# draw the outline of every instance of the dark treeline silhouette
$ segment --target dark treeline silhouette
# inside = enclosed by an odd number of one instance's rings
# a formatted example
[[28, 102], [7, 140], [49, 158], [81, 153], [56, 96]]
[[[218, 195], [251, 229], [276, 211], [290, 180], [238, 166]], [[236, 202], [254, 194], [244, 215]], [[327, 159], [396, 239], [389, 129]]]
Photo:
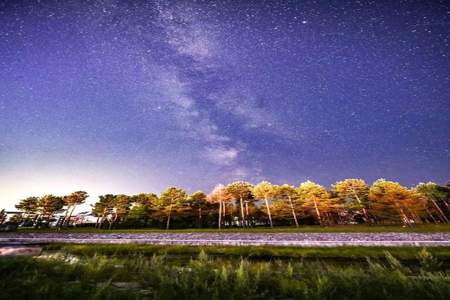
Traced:
[[[238, 226], [243, 227], [266, 226], [311, 225], [362, 224], [401, 224], [405, 226], [426, 223], [448, 223], [450, 218], [450, 182], [445, 185], [439, 185], [431, 182], [419, 184], [411, 189], [394, 182], [380, 179], [369, 186], [362, 179], [347, 179], [336, 183], [329, 189], [310, 181], [305, 182], [296, 187], [287, 184], [274, 185], [266, 181], [253, 185], [244, 181], [237, 181], [227, 185], [217, 185], [209, 195], [199, 191], [189, 195], [182, 189], [175, 187], [170, 187], [160, 194], [144, 193], [136, 195], [110, 194], [99, 196], [98, 201], [92, 205], [92, 213], [97, 217], [95, 227], [107, 229], [116, 228], [142, 228], [146, 227], [165, 228], [198, 228], [215, 227], [220, 228]], [[83, 203], [88, 196], [86, 192], [79, 191], [63, 197], [48, 195], [41, 197], [29, 197], [20, 201], [15, 207], [23, 213], [16, 217], [16, 221], [37, 227], [42, 223], [51, 219], [57, 211], [65, 211], [64, 216], [58, 219], [55, 226], [60, 227], [69, 226], [72, 214], [76, 206]]]

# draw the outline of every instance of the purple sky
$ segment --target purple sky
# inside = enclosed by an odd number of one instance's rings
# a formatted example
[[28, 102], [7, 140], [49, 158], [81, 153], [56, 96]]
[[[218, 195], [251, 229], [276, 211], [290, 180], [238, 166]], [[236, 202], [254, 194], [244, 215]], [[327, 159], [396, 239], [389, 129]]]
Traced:
[[177, 185], [191, 192], [200, 189], [210, 191], [215, 184], [240, 179], [256, 182], [265, 179], [277, 183], [297, 184], [308, 179], [327, 185], [344, 178], [363, 178], [369, 183], [381, 177], [410, 186], [422, 181], [444, 182], [450, 179], [450, 7], [449, 1], [82, 1], [42, 1], [0, 1], [0, 207], [10, 207], [22, 197], [49, 193], [62, 194], [81, 189], [91, 194], [159, 192], [169, 185]]

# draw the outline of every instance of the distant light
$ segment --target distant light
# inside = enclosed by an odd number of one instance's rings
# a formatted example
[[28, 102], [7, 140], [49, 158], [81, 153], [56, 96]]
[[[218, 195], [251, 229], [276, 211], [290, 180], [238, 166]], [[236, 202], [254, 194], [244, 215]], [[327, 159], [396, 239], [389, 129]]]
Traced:
[[305, 20], [304, 20], [300, 23], [305, 24], [309, 23]]

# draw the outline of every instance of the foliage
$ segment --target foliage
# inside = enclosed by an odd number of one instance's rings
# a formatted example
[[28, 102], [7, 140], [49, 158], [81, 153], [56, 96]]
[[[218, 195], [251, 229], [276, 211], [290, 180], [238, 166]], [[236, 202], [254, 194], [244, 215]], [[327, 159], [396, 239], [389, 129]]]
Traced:
[[[418, 184], [415, 188], [408, 188], [398, 183], [381, 179], [374, 182], [370, 187], [361, 179], [345, 179], [334, 184], [330, 190], [316, 183], [309, 181], [303, 182], [297, 187], [285, 184], [278, 186], [266, 181], [261, 182], [254, 186], [246, 181], [236, 181], [226, 186], [218, 184], [208, 196], [200, 190], [188, 195], [182, 188], [170, 187], [159, 195], [148, 193], [133, 195], [118, 195], [108, 194], [99, 196], [98, 201], [92, 205], [92, 211], [98, 218], [96, 228], [137, 228], [141, 227], [166, 228], [180, 228], [211, 227], [228, 228], [237, 226], [248, 227], [262, 226], [309, 225], [313, 224], [334, 225], [362, 223], [371, 224], [403, 224], [411, 227], [424, 223], [449, 223], [450, 213], [450, 187], [436, 184], [431, 182]], [[21, 218], [26, 222], [34, 224], [40, 220], [52, 218], [55, 212], [60, 212], [63, 204], [66, 212], [64, 224], [68, 224], [75, 206], [83, 203], [88, 195], [82, 190], [63, 197], [48, 195], [41, 197], [29, 197], [21, 200], [15, 207], [23, 212]]]
[[272, 217], [271, 215], [269, 199], [272, 201], [275, 197], [277, 193], [277, 188], [269, 182], [267, 181], [263, 181], [253, 187], [252, 192], [253, 196], [257, 199], [262, 199], [266, 202], [264, 204], [267, 211], [270, 226], [273, 227]]
[[371, 213], [380, 219], [396, 222], [399, 218], [406, 225], [411, 225], [412, 222], [422, 223], [420, 217], [424, 215], [426, 202], [424, 198], [416, 191], [402, 186], [398, 183], [381, 179], [379, 179], [374, 183], [370, 189], [369, 194], [370, 207]]
[[220, 184], [216, 185], [211, 193], [207, 195], [207, 201], [212, 204], [216, 205], [217, 204], [219, 205], [218, 210], [218, 218], [217, 225], [219, 229], [221, 229], [224, 222], [226, 222], [227, 212], [231, 210], [226, 208], [228, 207], [229, 209], [229, 205], [233, 197], [226, 187], [224, 185]]
[[62, 209], [64, 205], [64, 201], [62, 197], [58, 197], [50, 194], [44, 196], [39, 199], [38, 206], [38, 210], [40, 213], [44, 218], [48, 218], [52, 216], [56, 211]]
[[5, 222], [7, 217], [6, 212], [3, 208], [1, 211], [0, 209], [0, 225], [4, 223]]
[[346, 207], [348, 209], [351, 211], [364, 211], [365, 217], [368, 218], [366, 211], [368, 204], [368, 198], [369, 188], [365, 181], [361, 179], [347, 179], [345, 180], [336, 182], [333, 186], [333, 192], [335, 192], [337, 196]]
[[327, 214], [331, 213], [338, 205], [331, 197], [330, 193], [322, 186], [310, 181], [306, 181], [300, 185], [297, 189], [297, 193], [299, 200], [302, 204], [303, 209], [307, 211], [312, 211], [321, 226], [326, 222], [330, 222], [329, 217], [327, 220]]
[[77, 206], [84, 203], [88, 196], [87, 192], [81, 191], [77, 191], [63, 197], [64, 204], [66, 207], [66, 213], [63, 220], [59, 225], [60, 226], [64, 225], [68, 225], [70, 222], [71, 217], [76, 207]]
[[244, 209], [244, 201], [248, 201], [252, 199], [252, 185], [249, 183], [245, 181], [236, 181], [232, 183], [231, 183], [227, 186], [227, 190], [228, 192], [233, 198], [236, 202], [236, 204], [240, 207], [241, 217], [241, 226], [244, 226], [249, 225], [248, 224], [246, 216], [246, 212]]
[[175, 209], [175, 213], [180, 214], [184, 210], [189, 208], [187, 200], [187, 195], [185, 191], [181, 189], [174, 187], [169, 187], [161, 194], [160, 199], [161, 208], [162, 208], [167, 219], [166, 229], [169, 229], [173, 210]]
[[447, 216], [444, 211], [444, 208], [449, 208], [450, 198], [450, 187], [446, 186], [440, 186], [432, 182], [426, 183], [419, 183], [414, 189], [427, 200], [426, 210], [429, 216], [435, 221], [437, 219], [445, 223], [449, 223], [449, 220]]
[[[197, 257], [189, 257], [183, 260], [175, 260], [165, 255], [142, 256], [138, 252], [125, 257], [115, 256], [105, 256], [95, 253], [85, 256], [61, 255], [50, 259], [40, 258], [0, 258], [0, 277], [9, 279], [0, 281], [1, 299], [134, 299], [306, 299], [448, 299], [450, 295], [449, 272], [438, 265], [425, 263], [412, 267], [404, 264], [389, 252], [382, 258], [350, 265], [345, 265], [328, 261], [305, 262], [301, 260], [279, 261], [263, 261], [244, 259], [212, 259], [206, 251], [200, 251]], [[426, 261], [430, 260], [429, 255], [425, 253]]]
[[[293, 232], [304, 233], [318, 232], [316, 233], [333, 232], [382, 232], [393, 233], [400, 232], [437, 233], [450, 232], [450, 224], [431, 224], [419, 224], [410, 227], [404, 226], [398, 226], [398, 224], [385, 224], [381, 225], [355, 224], [326, 226], [306, 225], [302, 225], [298, 227], [288, 226], [277, 226], [272, 228], [263, 226], [259, 226], [243, 228], [237, 227], [230, 227], [222, 228], [223, 232], [234, 233], [291, 233]], [[173, 233], [217, 232], [220, 231], [215, 227], [196, 228], [175, 228], [168, 232], [163, 229], [154, 227], [138, 228], [121, 227], [110, 230], [111, 233]], [[104, 233], [102, 229], [90, 227], [83, 227], [65, 228], [59, 229], [55, 228], [37, 229], [33, 228], [21, 227], [19, 232], [30, 233], [42, 232], [55, 233]]]
[[39, 197], [27, 197], [27, 198], [20, 200], [18, 204], [15, 205], [16, 208], [24, 213], [25, 216], [29, 216], [37, 213], [39, 208]]
[[289, 259], [329, 259], [344, 260], [348, 263], [361, 261], [368, 257], [372, 259], [380, 259], [384, 257], [384, 253], [388, 252], [403, 261], [423, 261], [422, 254], [425, 250], [427, 256], [431, 256], [434, 260], [447, 263], [450, 262], [450, 247], [432, 247], [424, 248], [412, 246], [396, 247], [374, 246], [363, 247], [357, 246], [319, 247], [270, 246], [206, 246], [172, 245], [130, 244], [50, 244], [45, 247], [45, 250], [56, 251], [62, 251], [69, 254], [87, 256], [98, 254], [106, 256], [128, 256], [137, 253], [143, 256], [161, 255], [174, 256], [187, 256], [192, 257], [197, 255], [202, 251], [211, 256], [217, 257], [238, 258], [245, 258], [255, 260]]
[[299, 224], [297, 216], [297, 212], [301, 208], [299, 204], [297, 191], [295, 187], [287, 184], [284, 184], [280, 186], [275, 186], [276, 191], [275, 196], [274, 210], [276, 218], [280, 217], [284, 220], [290, 219], [290, 215], [292, 215], [293, 220], [296, 226], [299, 227]]

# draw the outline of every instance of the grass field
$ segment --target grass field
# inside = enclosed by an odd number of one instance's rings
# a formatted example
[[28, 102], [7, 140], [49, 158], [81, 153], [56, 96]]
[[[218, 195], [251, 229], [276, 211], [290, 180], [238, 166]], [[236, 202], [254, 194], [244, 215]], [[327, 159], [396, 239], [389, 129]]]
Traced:
[[[37, 257], [0, 257], [0, 294], [0, 299], [207, 299], [338, 299], [450, 299], [450, 247], [342, 247], [291, 247], [269, 246], [203, 246], [124, 244], [53, 244], [44, 245], [43, 254]], [[434, 232], [450, 232], [450, 225], [426, 225], [409, 228], [394, 226], [372, 226], [352, 225], [348, 226], [322, 227], [312, 226], [297, 228], [288, 227], [280, 228], [224, 229], [220, 232]], [[87, 228], [73, 228], [60, 230], [65, 233], [103, 233], [107, 232], [118, 233], [168, 232], [164, 230], [151, 229], [106, 231]], [[215, 229], [186, 229], [167, 231], [176, 233], [203, 232], [219, 232]], [[18, 232], [55, 232], [55, 230], [22, 230]]]
[[[131, 244], [50, 244], [43, 250], [50, 251], [60, 251], [73, 255], [92, 256], [96, 255], [113, 256], [129, 256], [138, 255], [142, 256], [163, 255], [169, 255], [193, 258], [203, 252], [213, 257], [260, 259], [262, 260], [285, 259], [340, 259], [348, 261], [357, 260], [364, 260], [367, 258], [384, 258], [386, 253], [390, 253], [400, 260], [417, 260], [417, 255], [423, 249], [419, 247], [279, 247], [257, 246], [170, 246]], [[425, 249], [437, 259], [450, 262], [450, 247], [433, 247]]]
[[[173, 247], [153, 247], [134, 245], [52, 245], [46, 249], [47, 256], [32, 258], [0, 258], [0, 295], [1, 299], [281, 299], [450, 299], [450, 271], [440, 258], [449, 258], [449, 249], [371, 249], [290, 249], [270, 248], [262, 249], [230, 247], [221, 248]], [[320, 259], [327, 256], [349, 260], [341, 261]], [[301, 260], [303, 256], [317, 258], [314, 260]], [[403, 261], [401, 257], [415, 260], [411, 263]], [[367, 259], [355, 261], [355, 257]], [[262, 259], [254, 261], [255, 255]], [[390, 253], [382, 250], [395, 251]]]
[[259, 232], [319, 232], [317, 233], [326, 232], [450, 232], [450, 224], [426, 224], [424, 225], [418, 225], [411, 227], [404, 227], [397, 225], [384, 226], [372, 225], [341, 225], [321, 227], [322, 226], [300, 226], [299, 228], [293, 227], [280, 227], [270, 228], [266, 227], [244, 228], [223, 228], [222, 230], [211, 228], [172, 229], [168, 230], [151, 228], [137, 229], [114, 229], [110, 230], [98, 229], [88, 227], [72, 228], [64, 228], [60, 230], [52, 228], [50, 229], [43, 229], [21, 228], [18, 232], [67, 232], [94, 233], [103, 233], [107, 232], [116, 233], [132, 233], [155, 232], [166, 232], [170, 233], [191, 232]]

